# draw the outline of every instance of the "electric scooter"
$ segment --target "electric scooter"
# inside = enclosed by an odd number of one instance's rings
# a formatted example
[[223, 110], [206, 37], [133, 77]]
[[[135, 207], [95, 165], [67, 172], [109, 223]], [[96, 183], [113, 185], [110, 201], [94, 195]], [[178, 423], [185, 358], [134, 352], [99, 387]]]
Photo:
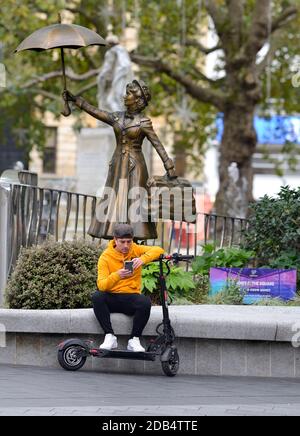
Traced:
[[[76, 371], [83, 367], [86, 361], [87, 357], [127, 359], [137, 360], [154, 361], [158, 358], [160, 358], [163, 372], [168, 376], [175, 376], [179, 368], [179, 357], [177, 349], [174, 344], [175, 338], [175, 334], [170, 322], [168, 306], [168, 297], [165, 277], [170, 274], [170, 268], [169, 264], [172, 260], [175, 265], [183, 261], [188, 262], [192, 260], [195, 256], [183, 255], [177, 253], [170, 255], [161, 255], [158, 260], [159, 262], [159, 274], [156, 275], [159, 279], [161, 306], [162, 306], [163, 318], [162, 322], [156, 327], [157, 337], [150, 342], [145, 352], [136, 352], [124, 350], [107, 350], [94, 347], [92, 341], [84, 341], [78, 338], [66, 340], [59, 344], [58, 349], [58, 361], [62, 368], [69, 371]], [[168, 272], [164, 273], [164, 263]]]

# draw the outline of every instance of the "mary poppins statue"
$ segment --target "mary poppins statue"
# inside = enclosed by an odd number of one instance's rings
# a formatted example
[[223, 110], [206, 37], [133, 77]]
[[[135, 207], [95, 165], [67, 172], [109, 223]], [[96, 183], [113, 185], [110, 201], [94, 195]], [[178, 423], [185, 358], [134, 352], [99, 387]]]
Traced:
[[[88, 234], [98, 238], [113, 239], [113, 225], [117, 222], [127, 222], [133, 226], [135, 239], [140, 240], [155, 239], [157, 235], [155, 222], [151, 221], [150, 215], [145, 219], [133, 219], [128, 213], [133, 201], [130, 191], [139, 188], [141, 192], [147, 192], [148, 171], [142, 151], [143, 139], [147, 138], [156, 150], [162, 161], [170, 179], [176, 178], [174, 163], [169, 157], [153, 128], [151, 120], [142, 113], [152, 98], [149, 89], [142, 81], [134, 80], [126, 86], [126, 93], [124, 97], [125, 111], [117, 112], [109, 112], [94, 107], [81, 97], [74, 96], [68, 90], [63, 93], [64, 101], [71, 101], [79, 108], [101, 121], [111, 126], [114, 130], [116, 141], [116, 148], [110, 163], [104, 192], [112, 191], [115, 195], [111, 196], [103, 195], [97, 206], [97, 212], [92, 219]], [[100, 217], [98, 212], [104, 204], [106, 213]], [[121, 215], [117, 211], [121, 211]]]

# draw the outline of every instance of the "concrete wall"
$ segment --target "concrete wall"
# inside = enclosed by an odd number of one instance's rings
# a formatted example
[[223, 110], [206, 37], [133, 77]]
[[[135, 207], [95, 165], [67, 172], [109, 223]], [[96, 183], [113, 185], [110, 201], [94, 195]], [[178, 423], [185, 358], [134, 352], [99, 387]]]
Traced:
[[[282, 377], [300, 377], [300, 353], [297, 340], [297, 333], [300, 329], [300, 308], [262, 307], [228, 306], [170, 306], [170, 314], [177, 339], [176, 343], [180, 354], [180, 374]], [[6, 347], [0, 340], [0, 363], [44, 366], [49, 367], [58, 365], [56, 358], [58, 343], [63, 339], [75, 337], [94, 340], [96, 347], [103, 341], [103, 334], [91, 309], [39, 311], [0, 309], [0, 325], [5, 327]], [[147, 362], [89, 358], [83, 370], [93, 369], [103, 372], [111, 372], [150, 373], [161, 374], [161, 366], [159, 360], [155, 362]], [[122, 314], [112, 314], [112, 321], [119, 343], [119, 348], [126, 348], [128, 337], [131, 327], [131, 319]], [[151, 317], [144, 333], [143, 343], [155, 335], [155, 327], [162, 320], [161, 309], [153, 306]]]

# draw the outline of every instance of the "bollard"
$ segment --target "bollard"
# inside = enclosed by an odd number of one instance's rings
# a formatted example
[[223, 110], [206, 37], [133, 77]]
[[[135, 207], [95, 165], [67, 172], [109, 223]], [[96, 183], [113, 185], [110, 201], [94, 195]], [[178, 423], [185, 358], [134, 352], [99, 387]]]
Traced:
[[0, 180], [0, 307], [2, 307], [4, 302], [4, 293], [10, 268], [11, 256], [12, 251], [16, 249], [12, 240], [12, 230], [10, 221], [12, 204], [11, 203], [11, 194], [12, 186], [22, 184], [34, 186], [37, 186], [38, 182], [38, 175], [29, 171], [23, 170], [13, 170], [9, 169], [4, 171], [1, 175]]
[[4, 291], [6, 286], [8, 273], [9, 246], [8, 239], [8, 235], [10, 230], [8, 227], [9, 201], [10, 191], [9, 185], [0, 185], [0, 307], [2, 307], [4, 300]]

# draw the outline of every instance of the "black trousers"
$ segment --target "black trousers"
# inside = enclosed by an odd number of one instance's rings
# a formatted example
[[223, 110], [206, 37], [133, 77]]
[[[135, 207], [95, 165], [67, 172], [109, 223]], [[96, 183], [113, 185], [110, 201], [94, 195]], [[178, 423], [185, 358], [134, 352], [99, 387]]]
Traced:
[[109, 333], [114, 334], [114, 332], [111, 324], [110, 313], [122, 313], [133, 317], [133, 325], [130, 337], [140, 337], [144, 328], [148, 321], [151, 309], [151, 302], [150, 298], [142, 294], [122, 293], [112, 293], [100, 291], [96, 291], [92, 296], [93, 307], [95, 315], [105, 334]]

